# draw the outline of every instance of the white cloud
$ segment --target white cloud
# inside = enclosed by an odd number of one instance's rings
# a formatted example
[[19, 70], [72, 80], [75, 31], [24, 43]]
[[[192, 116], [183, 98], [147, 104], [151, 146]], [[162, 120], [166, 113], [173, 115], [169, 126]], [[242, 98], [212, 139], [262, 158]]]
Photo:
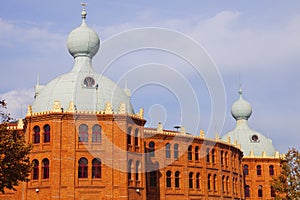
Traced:
[[33, 101], [34, 92], [33, 89], [15, 89], [17, 90], [13, 90], [6, 93], [0, 94], [0, 98], [3, 99], [5, 99], [7, 103], [7, 108], [8, 113], [10, 113], [13, 118], [17, 119], [26, 115], [28, 105], [31, 105]]
[[48, 27], [43, 27], [36, 25], [32, 23], [19, 22], [15, 21], [8, 21], [0, 18], [0, 30], [1, 28], [0, 37], [0, 46], [7, 47], [17, 47], [23, 44], [30, 44], [30, 51], [34, 48], [51, 50], [56, 50], [61, 48], [65, 40], [65, 36], [57, 33], [51, 32], [48, 29]]

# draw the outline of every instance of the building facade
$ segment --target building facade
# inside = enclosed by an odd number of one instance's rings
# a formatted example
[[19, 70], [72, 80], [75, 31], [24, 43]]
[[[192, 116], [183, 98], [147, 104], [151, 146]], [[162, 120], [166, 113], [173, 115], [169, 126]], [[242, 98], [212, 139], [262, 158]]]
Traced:
[[20, 184], [16, 191], [8, 191], [0, 195], [0, 199], [32, 200], [41, 199], [85, 200], [90, 199], [127, 199], [136, 200], [201, 199], [205, 200], [226, 199], [274, 199], [270, 183], [273, 177], [280, 172], [279, 155], [274, 148], [269, 139], [258, 133], [252, 131], [247, 125], [247, 121], [252, 111], [249, 103], [240, 98], [233, 106], [232, 113], [237, 120], [237, 127], [222, 138], [217, 135], [214, 139], [206, 138], [204, 132], [189, 134], [182, 129], [178, 131], [163, 130], [161, 123], [155, 128], [146, 128], [142, 109], [136, 114], [130, 101], [130, 93], [120, 87], [110, 79], [94, 71], [92, 64], [92, 58], [98, 52], [100, 41], [97, 33], [88, 27], [86, 23], [86, 12], [83, 8], [82, 15], [82, 24], [69, 34], [67, 42], [68, 49], [75, 61], [74, 67], [71, 72], [60, 76], [45, 85], [37, 84], [35, 88], [35, 100], [32, 106], [28, 106], [28, 112], [25, 118], [9, 128], [25, 132], [26, 141], [33, 144], [33, 149], [30, 157], [33, 163], [33, 167], [29, 182]]

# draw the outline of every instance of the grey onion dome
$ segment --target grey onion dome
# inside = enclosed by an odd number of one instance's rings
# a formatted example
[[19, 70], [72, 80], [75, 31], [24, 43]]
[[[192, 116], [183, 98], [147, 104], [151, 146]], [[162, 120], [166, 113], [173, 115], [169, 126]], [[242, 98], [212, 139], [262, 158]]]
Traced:
[[79, 56], [87, 56], [91, 58], [98, 52], [100, 45], [100, 41], [98, 36], [97, 33], [86, 25], [85, 21], [87, 13], [86, 12], [84, 8], [81, 14], [82, 16], [82, 25], [72, 31], [69, 35], [67, 39], [67, 46], [69, 51], [71, 55], [75, 58]]
[[239, 92], [240, 98], [232, 105], [231, 112], [232, 115], [236, 120], [243, 119], [247, 120], [251, 115], [252, 114], [252, 110], [251, 106], [248, 102], [243, 99], [242, 95], [242, 91], [240, 88]]

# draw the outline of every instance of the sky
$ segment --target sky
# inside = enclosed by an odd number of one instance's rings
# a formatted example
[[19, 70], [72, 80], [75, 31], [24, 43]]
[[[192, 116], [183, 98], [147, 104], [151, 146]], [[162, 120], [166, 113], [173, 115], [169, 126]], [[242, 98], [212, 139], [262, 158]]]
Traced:
[[[231, 115], [230, 110], [232, 105], [238, 98], [238, 91], [241, 86], [243, 93], [243, 97], [252, 105], [252, 115], [248, 122], [251, 128], [271, 138], [276, 149], [283, 153], [293, 146], [299, 149], [300, 145], [300, 83], [299, 79], [300, 71], [300, 1], [208, 1], [179, 1], [175, 0], [157, 1], [116, 0], [116, 1], [87, 0], [87, 24], [100, 35], [101, 44], [111, 40], [115, 36], [126, 31], [150, 27], [173, 31], [189, 38], [203, 48], [216, 67], [224, 88], [224, 101], [219, 103], [225, 105], [224, 122], [220, 120], [215, 121], [216, 126], [222, 126], [222, 130], [214, 129], [223, 135], [235, 127], [235, 121]], [[68, 52], [66, 45], [66, 39], [69, 33], [81, 23], [81, 1], [75, 0], [69, 1], [11, 0], [2, 2], [0, 8], [0, 64], [1, 68], [0, 91], [0, 98], [7, 100], [9, 112], [16, 118], [25, 116], [28, 105], [32, 105], [34, 93], [34, 86], [39, 76], [40, 84], [46, 84], [57, 76], [68, 72], [73, 68], [74, 61]], [[172, 130], [174, 125], [182, 125], [189, 131], [195, 132], [191, 128], [200, 118], [197, 128], [207, 130], [212, 120], [212, 112], [217, 106], [212, 104], [213, 95], [209, 89], [212, 85], [193, 71], [190, 64], [173, 54], [155, 49], [144, 49], [121, 57], [115, 61], [105, 72], [108, 77], [124, 86], [124, 76], [128, 71], [155, 63], [156, 66], [167, 66], [166, 69], [171, 69], [184, 78], [182, 82], [187, 82], [196, 98], [200, 110], [193, 112], [193, 108], [187, 106], [188, 113], [182, 111], [191, 96], [184, 98], [179, 95], [181, 88], [174, 87], [170, 73], [157, 73], [159, 80], [171, 80], [163, 88], [161, 84], [148, 84], [138, 87], [132, 79], [141, 80], [147, 79], [151, 80], [155, 76], [142, 73], [128, 81], [128, 88], [132, 89], [132, 102], [136, 112], [141, 107], [145, 107], [146, 127], [156, 127], [158, 122], [163, 122], [164, 128]], [[93, 59], [95, 70], [100, 72], [104, 70], [101, 64], [101, 46], [100, 51]], [[188, 47], [182, 46], [182, 52], [189, 51]]]

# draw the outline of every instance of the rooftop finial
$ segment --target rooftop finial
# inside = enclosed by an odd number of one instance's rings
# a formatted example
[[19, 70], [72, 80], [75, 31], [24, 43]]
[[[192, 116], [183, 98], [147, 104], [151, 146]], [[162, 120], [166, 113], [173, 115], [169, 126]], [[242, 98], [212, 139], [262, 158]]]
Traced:
[[81, 15], [83, 20], [86, 19], [86, 15], [87, 15], [86, 9], [87, 3], [81, 3], [82, 9]]
[[241, 88], [239, 90], [239, 95], [241, 96], [243, 92]]

